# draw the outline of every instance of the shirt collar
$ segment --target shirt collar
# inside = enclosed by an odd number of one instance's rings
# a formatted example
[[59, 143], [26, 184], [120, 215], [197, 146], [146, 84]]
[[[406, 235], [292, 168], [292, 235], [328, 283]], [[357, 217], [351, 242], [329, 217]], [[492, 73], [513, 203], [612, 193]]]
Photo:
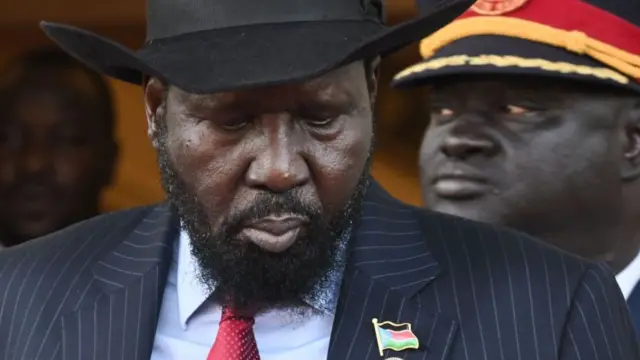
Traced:
[[176, 283], [178, 306], [180, 323], [185, 329], [189, 319], [202, 304], [207, 300], [209, 293], [205, 286], [201, 283], [198, 276], [199, 272], [197, 263], [191, 254], [190, 238], [183, 229], [180, 233], [177, 249], [174, 250], [174, 257], [177, 262], [177, 272]]
[[[197, 262], [191, 254], [191, 241], [187, 233], [182, 229], [179, 236], [179, 241], [174, 251], [174, 258], [177, 263], [176, 285], [177, 293], [179, 318], [182, 326], [186, 328], [189, 319], [207, 299], [210, 292], [199, 280], [199, 272]], [[335, 313], [337, 306], [339, 291], [341, 284], [347, 252], [347, 246], [351, 233], [351, 227], [345, 232], [341, 238], [339, 250], [337, 254], [338, 258], [335, 264], [340, 264], [339, 268], [331, 269], [329, 276], [330, 281], [329, 286], [330, 291], [323, 292], [323, 296], [318, 297], [314, 297], [313, 301], [310, 299], [301, 299], [315, 309], [330, 315]]]
[[616, 275], [616, 279], [621, 290], [625, 298], [628, 299], [631, 294], [638, 283], [640, 279], [640, 252], [634, 260], [630, 263], [620, 272]]

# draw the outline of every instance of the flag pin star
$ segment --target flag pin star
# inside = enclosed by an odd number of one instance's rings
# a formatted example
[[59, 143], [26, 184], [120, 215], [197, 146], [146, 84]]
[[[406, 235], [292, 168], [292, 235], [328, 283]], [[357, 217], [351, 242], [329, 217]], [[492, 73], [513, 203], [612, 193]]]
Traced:
[[[372, 321], [375, 333], [380, 356], [383, 356], [383, 351], [387, 349], [398, 352], [409, 349], [419, 349], [419, 341], [413, 332], [409, 323], [402, 323], [398, 324], [389, 321], [379, 322], [377, 318], [373, 318]], [[391, 360], [396, 358], [386, 359]]]

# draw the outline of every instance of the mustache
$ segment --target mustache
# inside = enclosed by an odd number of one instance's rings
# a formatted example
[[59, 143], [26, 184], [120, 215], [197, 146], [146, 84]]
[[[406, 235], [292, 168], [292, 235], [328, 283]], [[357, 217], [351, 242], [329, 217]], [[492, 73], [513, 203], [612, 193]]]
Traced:
[[17, 177], [14, 181], [3, 189], [4, 192], [9, 193], [20, 193], [26, 191], [40, 191], [44, 190], [51, 193], [56, 194], [59, 192], [58, 185], [54, 180], [47, 176], [33, 176], [30, 175], [26, 176], [21, 176]]
[[268, 193], [261, 193], [252, 200], [251, 204], [230, 214], [226, 222], [231, 227], [235, 229], [239, 229], [245, 224], [271, 216], [291, 215], [303, 217], [315, 222], [322, 218], [322, 210], [320, 205], [312, 201], [304, 199], [298, 191], [292, 190], [287, 192], [278, 194]]

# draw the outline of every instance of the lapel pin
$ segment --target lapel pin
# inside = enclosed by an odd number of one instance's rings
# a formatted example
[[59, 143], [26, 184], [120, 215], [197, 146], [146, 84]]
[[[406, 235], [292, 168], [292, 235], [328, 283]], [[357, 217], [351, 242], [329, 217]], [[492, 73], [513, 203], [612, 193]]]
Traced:
[[398, 324], [388, 321], [380, 322], [375, 318], [372, 321], [375, 333], [380, 356], [383, 356], [383, 350], [388, 349], [396, 352], [411, 349], [419, 349], [419, 341], [411, 329], [411, 324], [405, 323]]

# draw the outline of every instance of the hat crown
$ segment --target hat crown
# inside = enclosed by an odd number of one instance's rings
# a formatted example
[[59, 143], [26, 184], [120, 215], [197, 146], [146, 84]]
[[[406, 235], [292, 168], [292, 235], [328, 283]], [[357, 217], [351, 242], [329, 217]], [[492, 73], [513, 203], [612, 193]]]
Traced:
[[640, 28], [640, 0], [581, 0], [584, 2], [599, 8], [608, 12], [631, 23]]
[[147, 0], [147, 41], [201, 31], [251, 25], [300, 22], [354, 20], [359, 21], [371, 20], [380, 22], [384, 19], [382, 0]]

